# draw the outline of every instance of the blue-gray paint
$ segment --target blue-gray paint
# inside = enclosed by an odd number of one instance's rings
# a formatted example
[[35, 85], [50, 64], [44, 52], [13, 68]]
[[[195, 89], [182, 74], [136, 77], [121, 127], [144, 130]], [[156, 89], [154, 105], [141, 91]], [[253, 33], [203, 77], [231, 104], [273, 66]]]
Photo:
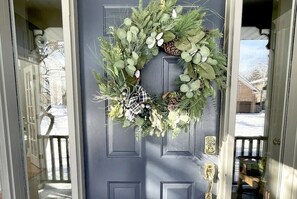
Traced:
[[[217, 156], [208, 156], [203, 153], [205, 135], [218, 135], [219, 127], [219, 115], [213, 106], [213, 102], [208, 103], [203, 117], [199, 123], [191, 126], [192, 132], [185, 134], [173, 141], [168, 137], [162, 139], [151, 137], [135, 140], [133, 129], [122, 129], [120, 125], [112, 123], [105, 116], [107, 102], [97, 103], [92, 102], [92, 96], [97, 92], [97, 85], [92, 75], [93, 70], [102, 71], [98, 65], [99, 50], [98, 37], [105, 34], [107, 27], [121, 21], [115, 16], [120, 15], [122, 20], [129, 11], [126, 7], [139, 4], [137, 0], [78, 0], [78, 7], [81, 77], [82, 92], [84, 149], [85, 153], [86, 194], [88, 199], [156, 199], [160, 198], [169, 199], [204, 198], [204, 194], [207, 190], [207, 184], [203, 177], [203, 166], [205, 162], [217, 162]], [[162, 53], [150, 62], [142, 72], [142, 85], [151, 93], [159, 93], [167, 89], [172, 89], [173, 76], [179, 72], [174, 58]], [[219, 15], [224, 16], [224, 0], [207, 0], [204, 6], [211, 10], [215, 10]], [[218, 28], [222, 30], [224, 20], [215, 16], [209, 12], [206, 24], [208, 28]], [[163, 77], [168, 77], [169, 82], [164, 81]]]

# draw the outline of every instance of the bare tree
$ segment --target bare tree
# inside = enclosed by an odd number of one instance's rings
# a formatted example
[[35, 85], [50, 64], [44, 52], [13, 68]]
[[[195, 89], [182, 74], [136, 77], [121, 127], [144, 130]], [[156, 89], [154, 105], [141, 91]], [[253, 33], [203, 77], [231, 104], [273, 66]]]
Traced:
[[255, 68], [247, 78], [250, 82], [257, 80], [262, 79], [267, 77], [268, 68], [267, 64], [259, 63], [255, 66]]

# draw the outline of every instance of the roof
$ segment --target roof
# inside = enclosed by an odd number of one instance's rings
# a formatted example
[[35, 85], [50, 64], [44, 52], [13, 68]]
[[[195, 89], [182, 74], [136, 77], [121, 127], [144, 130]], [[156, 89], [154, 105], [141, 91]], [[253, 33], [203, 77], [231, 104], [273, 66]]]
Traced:
[[266, 84], [267, 80], [267, 77], [263, 78], [262, 78], [249, 82], [252, 84], [261, 83], [265, 82]]
[[250, 80], [248, 80], [244, 77], [240, 75], [238, 77], [239, 82], [240, 81], [247, 86], [254, 92], [260, 92], [260, 90], [254, 86], [251, 82], [248, 81]]

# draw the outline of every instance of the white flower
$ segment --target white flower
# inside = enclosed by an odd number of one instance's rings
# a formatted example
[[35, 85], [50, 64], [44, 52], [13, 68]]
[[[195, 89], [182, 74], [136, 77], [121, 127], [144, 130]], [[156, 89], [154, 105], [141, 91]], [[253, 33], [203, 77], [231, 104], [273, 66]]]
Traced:
[[172, 12], [172, 17], [173, 19], [177, 18], [177, 13], [175, 9], [173, 9]]
[[158, 39], [157, 45], [160, 46], [164, 43], [164, 39], [160, 39], [159, 41]]
[[160, 40], [162, 37], [164, 33], [162, 32], [161, 32], [156, 36], [156, 40]]
[[140, 77], [140, 72], [141, 71], [137, 70], [134, 75], [137, 79], [138, 78]]

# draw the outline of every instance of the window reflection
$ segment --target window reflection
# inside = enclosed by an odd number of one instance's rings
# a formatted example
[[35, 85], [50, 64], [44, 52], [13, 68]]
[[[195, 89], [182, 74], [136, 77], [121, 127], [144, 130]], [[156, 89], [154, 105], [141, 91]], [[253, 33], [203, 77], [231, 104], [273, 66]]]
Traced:
[[19, 98], [23, 122], [23, 128], [26, 156], [27, 171], [30, 199], [45, 198], [71, 198], [71, 181], [70, 177], [68, 123], [66, 94], [66, 81], [62, 19], [61, 1], [57, 0], [46, 1], [40, 0], [28, 1], [14, 0], [16, 37], [17, 43], [18, 65], [18, 76]]
[[[265, 47], [268, 43], [267, 37], [259, 36], [254, 39], [246, 38], [245, 40], [241, 40], [240, 47], [240, 56], [239, 75], [238, 80], [237, 101], [236, 128], [235, 132], [235, 136], [263, 136], [264, 134], [265, 103], [266, 100], [268, 61], [269, 50]], [[247, 31], [248, 27], [245, 27], [243, 31]]]

